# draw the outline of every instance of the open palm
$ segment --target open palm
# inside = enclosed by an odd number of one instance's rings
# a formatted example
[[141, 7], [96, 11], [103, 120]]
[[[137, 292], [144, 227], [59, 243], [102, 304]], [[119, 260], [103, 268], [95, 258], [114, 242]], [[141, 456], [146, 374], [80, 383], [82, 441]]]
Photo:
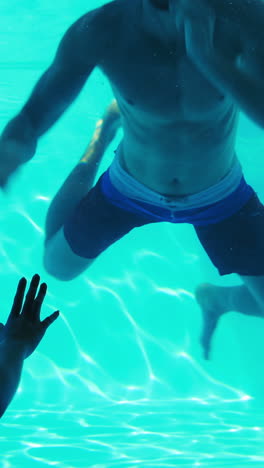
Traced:
[[48, 327], [56, 320], [59, 315], [59, 310], [53, 313], [42, 321], [40, 319], [41, 307], [47, 291], [47, 285], [43, 282], [39, 288], [40, 278], [37, 274], [32, 277], [29, 289], [24, 302], [24, 298], [27, 282], [25, 278], [21, 278], [19, 282], [10, 314], [5, 325], [0, 324], [0, 340], [11, 339], [25, 346], [25, 357], [30, 356], [36, 348], [43, 337]]

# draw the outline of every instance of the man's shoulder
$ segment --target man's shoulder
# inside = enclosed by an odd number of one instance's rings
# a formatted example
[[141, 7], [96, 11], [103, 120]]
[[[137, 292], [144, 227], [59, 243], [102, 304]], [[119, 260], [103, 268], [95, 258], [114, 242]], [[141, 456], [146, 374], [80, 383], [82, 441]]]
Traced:
[[[75, 22], [71, 26], [67, 31], [65, 36], [69, 39], [70, 47], [71, 49], [79, 52], [79, 56], [83, 57], [84, 62], [90, 61], [94, 64], [100, 62], [111, 45], [115, 40], [118, 34], [120, 24], [122, 24], [122, 17], [124, 10], [122, 4], [122, 0], [114, 0], [98, 8], [92, 10], [83, 15]], [[125, 4], [127, 0], [123, 0]]]
[[111, 31], [117, 27], [124, 13], [124, 3], [120, 0], [114, 0], [100, 7], [90, 11], [81, 18], [82, 22], [83, 28], [87, 30], [88, 28], [106, 35], [108, 31]]

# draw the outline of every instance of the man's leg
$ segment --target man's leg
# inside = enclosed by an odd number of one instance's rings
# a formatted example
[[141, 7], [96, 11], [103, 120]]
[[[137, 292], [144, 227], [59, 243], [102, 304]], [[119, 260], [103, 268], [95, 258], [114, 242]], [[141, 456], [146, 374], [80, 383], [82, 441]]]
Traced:
[[45, 228], [46, 236], [46, 243], [57, 233], [64, 224], [65, 220], [70, 216], [80, 201], [92, 187], [98, 170], [99, 165], [106, 149], [114, 138], [120, 125], [120, 116], [116, 101], [113, 101], [107, 109], [102, 118], [97, 122], [94, 134], [83, 156], [67, 178], [51, 202], [47, 215]]
[[209, 356], [211, 340], [214, 331], [221, 316], [230, 311], [235, 311], [247, 315], [259, 317], [264, 317], [264, 245], [263, 241], [264, 231], [264, 206], [254, 192], [253, 194], [240, 210], [233, 215], [218, 223], [196, 227], [196, 232], [200, 241], [212, 262], [222, 275], [236, 272], [243, 281], [244, 285], [233, 287], [221, 287], [207, 284], [197, 287], [196, 298], [201, 307], [203, 314], [203, 328], [201, 341], [204, 351], [205, 359]]
[[240, 276], [245, 285], [230, 287], [221, 287], [208, 284], [203, 284], [198, 287], [195, 293], [196, 299], [201, 308], [203, 315], [203, 328], [201, 338], [201, 344], [203, 348], [205, 360], [209, 358], [212, 337], [221, 316], [230, 311], [235, 311], [247, 315], [255, 316], [264, 318], [264, 276]]
[[92, 139], [84, 155], [65, 181], [53, 200], [47, 214], [45, 230], [46, 230], [44, 261], [45, 269], [52, 275], [61, 280], [70, 280], [82, 273], [93, 261], [93, 259], [87, 259], [75, 254], [70, 248], [64, 236], [63, 227], [66, 221], [73, 213], [79, 203], [90, 190], [92, 188], [100, 162], [106, 149], [115, 136], [116, 132], [120, 125], [120, 117], [118, 107], [114, 100], [106, 111], [102, 119], [97, 122], [96, 129]]

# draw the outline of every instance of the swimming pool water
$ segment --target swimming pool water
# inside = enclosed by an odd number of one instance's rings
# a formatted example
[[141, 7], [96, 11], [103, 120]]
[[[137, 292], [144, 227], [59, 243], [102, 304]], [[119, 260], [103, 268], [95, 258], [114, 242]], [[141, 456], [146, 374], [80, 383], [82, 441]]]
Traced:
[[[81, 155], [90, 138], [96, 121], [112, 97], [109, 85], [100, 72], [95, 71], [78, 99], [53, 129], [41, 139], [36, 156], [12, 181], [8, 194], [0, 194], [0, 246], [1, 322], [5, 321], [19, 276], [29, 277], [37, 271], [49, 286], [43, 317], [59, 307], [62, 315], [48, 332], [38, 349], [26, 362], [19, 390], [0, 424], [0, 468], [29, 468], [41, 465], [67, 468], [146, 467], [264, 467], [264, 410], [263, 343], [264, 321], [231, 313], [223, 318], [215, 336], [211, 361], [204, 362], [199, 344], [201, 321], [200, 311], [193, 298], [194, 289], [199, 282], [210, 281], [224, 285], [238, 284], [237, 277], [220, 278], [209, 262], [190, 226], [174, 226], [164, 223], [135, 230], [103, 254], [84, 275], [69, 283], [62, 283], [48, 276], [42, 266], [44, 220], [50, 200]], [[67, 26], [86, 11], [105, 2], [77, 0], [73, 2], [28, 0], [22, 4], [11, 0], [5, 5], [0, 5], [0, 109], [1, 128], [19, 110], [39, 75], [51, 61], [58, 41]], [[242, 116], [238, 133], [237, 148], [247, 178], [263, 199], [263, 132]], [[100, 173], [110, 164], [119, 135], [100, 166]]]

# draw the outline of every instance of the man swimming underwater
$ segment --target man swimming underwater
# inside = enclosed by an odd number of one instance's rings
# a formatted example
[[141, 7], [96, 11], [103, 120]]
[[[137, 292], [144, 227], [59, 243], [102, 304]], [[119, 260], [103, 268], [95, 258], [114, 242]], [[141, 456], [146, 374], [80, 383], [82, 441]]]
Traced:
[[[124, 136], [111, 166], [92, 188], [100, 157], [92, 156], [85, 159], [84, 182], [79, 185], [76, 200], [57, 210], [58, 217], [53, 225], [56, 202], [60, 201], [63, 190], [71, 186], [67, 183], [55, 200], [47, 221], [47, 237], [44, 262], [48, 272], [61, 280], [70, 280], [82, 272], [109, 246], [132, 229], [150, 223], [165, 221], [192, 224], [204, 248], [221, 275], [237, 273], [243, 281], [242, 285], [234, 287], [203, 285], [197, 288], [196, 297], [203, 311], [204, 325], [201, 340], [205, 358], [209, 357], [211, 338], [219, 318], [225, 313], [232, 310], [245, 314], [263, 317], [264, 303], [264, 209], [253, 189], [246, 183], [235, 150], [235, 141], [239, 109], [259, 125], [264, 126], [263, 34], [264, 18], [264, 5], [260, 1], [225, 0], [116, 0], [85, 15], [72, 25], [63, 37], [53, 63], [40, 79], [22, 110], [4, 129], [0, 144], [0, 180], [3, 187], [15, 169], [34, 155], [39, 137], [53, 125], [77, 96], [94, 68], [98, 66], [109, 79], [119, 107]], [[97, 143], [108, 141], [105, 135], [101, 139], [97, 136]], [[73, 182], [72, 197], [77, 189]]]

